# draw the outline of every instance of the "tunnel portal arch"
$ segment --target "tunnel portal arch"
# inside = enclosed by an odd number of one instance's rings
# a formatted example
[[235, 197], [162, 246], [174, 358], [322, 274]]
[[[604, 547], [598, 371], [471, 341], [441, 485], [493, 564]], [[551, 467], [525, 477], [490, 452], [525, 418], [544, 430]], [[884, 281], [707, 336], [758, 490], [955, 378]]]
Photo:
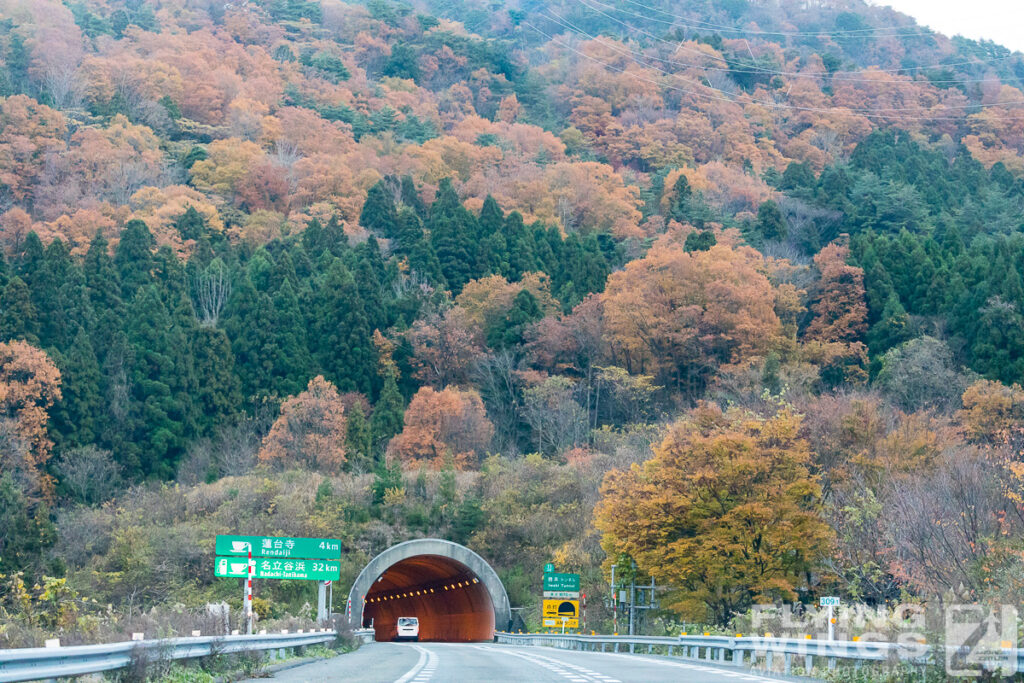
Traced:
[[346, 613], [352, 628], [374, 627], [376, 640], [390, 640], [396, 636], [396, 619], [401, 616], [417, 616], [420, 621], [420, 640], [464, 642], [491, 640], [495, 629], [507, 629], [511, 618], [510, 604], [503, 584], [491, 566], [475, 552], [462, 545], [442, 539], [418, 539], [400, 543], [385, 550], [370, 561], [357, 577], [349, 593]]

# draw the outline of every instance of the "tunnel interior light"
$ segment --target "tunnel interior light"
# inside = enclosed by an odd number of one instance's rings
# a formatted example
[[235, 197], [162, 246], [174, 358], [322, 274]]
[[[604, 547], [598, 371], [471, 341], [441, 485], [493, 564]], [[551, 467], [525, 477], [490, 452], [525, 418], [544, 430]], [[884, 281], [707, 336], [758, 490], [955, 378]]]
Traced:
[[479, 582], [477, 578], [473, 578], [472, 582], [475, 584]]

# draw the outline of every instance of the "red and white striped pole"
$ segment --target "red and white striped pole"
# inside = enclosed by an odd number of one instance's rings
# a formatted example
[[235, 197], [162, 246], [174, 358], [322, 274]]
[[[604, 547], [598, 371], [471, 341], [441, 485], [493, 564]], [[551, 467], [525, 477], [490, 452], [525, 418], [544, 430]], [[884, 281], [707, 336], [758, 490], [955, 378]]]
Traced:
[[586, 626], [586, 594], [582, 592], [582, 631], [585, 636]]
[[252, 593], [253, 564], [252, 559], [252, 547], [250, 542], [248, 548], [247, 575], [245, 587], [245, 594], [244, 598], [245, 602], [246, 630], [247, 635], [251, 635], [253, 631], [253, 616]]

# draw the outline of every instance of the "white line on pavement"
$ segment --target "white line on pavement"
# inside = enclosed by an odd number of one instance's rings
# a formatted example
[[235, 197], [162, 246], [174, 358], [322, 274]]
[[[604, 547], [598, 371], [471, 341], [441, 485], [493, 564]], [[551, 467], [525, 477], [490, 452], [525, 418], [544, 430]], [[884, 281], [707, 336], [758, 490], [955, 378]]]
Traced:
[[[676, 662], [654, 657], [645, 657], [643, 661], [660, 665], [710, 673], [730, 678], [736, 678], [757, 683], [779, 683], [779, 679], [766, 678], [739, 671], [730, 671], [694, 663]], [[621, 653], [596, 653], [589, 653], [598, 656], [613, 657], [636, 660], [637, 655]]]
[[504, 654], [520, 658], [542, 667], [574, 683], [621, 683], [618, 680], [590, 670], [583, 667], [541, 655], [533, 652], [527, 653], [508, 649], [483, 646], [474, 646], [479, 649], [490, 652], [500, 652]]
[[436, 669], [438, 661], [438, 655], [432, 651], [417, 645], [411, 645], [411, 647], [417, 650], [420, 654], [418, 661], [412, 668], [401, 677], [394, 682], [396, 683], [427, 683], [433, 675]]

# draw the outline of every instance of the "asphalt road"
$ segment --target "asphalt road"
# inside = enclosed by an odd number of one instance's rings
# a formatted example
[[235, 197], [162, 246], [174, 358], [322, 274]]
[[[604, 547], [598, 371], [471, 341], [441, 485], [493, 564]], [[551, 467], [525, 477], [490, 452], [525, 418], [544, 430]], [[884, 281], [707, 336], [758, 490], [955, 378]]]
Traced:
[[778, 683], [778, 679], [772, 679], [748, 673], [656, 656], [566, 651], [549, 648], [487, 644], [395, 643], [371, 643], [352, 653], [279, 672], [271, 680], [287, 683], [322, 683], [332, 681], [359, 683], [629, 683], [685, 682], [690, 683], [734, 683], [739, 682]]

